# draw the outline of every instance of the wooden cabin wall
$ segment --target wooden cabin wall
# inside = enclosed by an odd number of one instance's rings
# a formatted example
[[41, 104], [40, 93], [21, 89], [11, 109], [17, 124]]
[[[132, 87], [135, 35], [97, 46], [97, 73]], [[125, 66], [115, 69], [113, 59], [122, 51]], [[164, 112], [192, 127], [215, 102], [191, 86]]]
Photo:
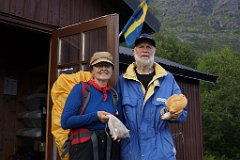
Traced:
[[[85, 21], [91, 19], [104, 15], [111, 13], [111, 7], [106, 8], [107, 4], [103, 1], [95, 0], [0, 0], [0, 11], [31, 20], [42, 23], [54, 25], [59, 26], [64, 26], [79, 22]], [[104, 7], [103, 5], [104, 2]]]
[[180, 124], [170, 124], [170, 126], [175, 143], [177, 151], [177, 159], [180, 160], [202, 160], [203, 158], [203, 154], [202, 133], [202, 126], [200, 105], [199, 94], [199, 81], [197, 80], [187, 78], [179, 77], [176, 76], [176, 79], [183, 93], [184, 94], [185, 94], [188, 99], [188, 106], [187, 104], [188, 115], [187, 119], [184, 123]]

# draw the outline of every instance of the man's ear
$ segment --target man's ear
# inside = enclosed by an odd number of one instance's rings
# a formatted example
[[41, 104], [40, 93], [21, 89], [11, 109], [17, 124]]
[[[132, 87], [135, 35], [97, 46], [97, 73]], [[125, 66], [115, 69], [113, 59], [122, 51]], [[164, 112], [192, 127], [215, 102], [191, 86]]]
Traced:
[[135, 52], [135, 46], [132, 50], [133, 55]]

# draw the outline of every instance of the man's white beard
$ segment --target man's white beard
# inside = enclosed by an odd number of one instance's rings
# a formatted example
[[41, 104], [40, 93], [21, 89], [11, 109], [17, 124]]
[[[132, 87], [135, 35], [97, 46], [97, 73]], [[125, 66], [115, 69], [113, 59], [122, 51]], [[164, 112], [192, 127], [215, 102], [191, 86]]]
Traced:
[[143, 59], [134, 52], [134, 56], [137, 66], [142, 67], [146, 67], [151, 68], [153, 65], [154, 61], [154, 57], [155, 56], [151, 55], [148, 60]]

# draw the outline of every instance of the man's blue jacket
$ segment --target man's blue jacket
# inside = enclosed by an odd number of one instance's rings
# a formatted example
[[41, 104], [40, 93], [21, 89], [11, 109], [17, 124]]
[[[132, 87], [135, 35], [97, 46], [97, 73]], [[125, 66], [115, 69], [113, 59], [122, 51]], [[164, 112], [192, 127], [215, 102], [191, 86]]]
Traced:
[[183, 111], [178, 117], [177, 119], [167, 121], [160, 119], [161, 112], [166, 108], [165, 102], [167, 98], [174, 94], [180, 94], [181, 91], [172, 74], [168, 72], [155, 62], [154, 64], [155, 74], [152, 80], [148, 86], [147, 92], [144, 87], [139, 80], [138, 80], [134, 69], [136, 65], [134, 61], [127, 69], [126, 73], [120, 76], [118, 80], [117, 86], [117, 90], [119, 95], [119, 105], [122, 106], [124, 116], [123, 121], [126, 126], [130, 131], [130, 138], [128, 138], [121, 140], [121, 156], [122, 160], [176, 160], [176, 150], [173, 141], [173, 139], [168, 126], [168, 122], [182, 122], [186, 119], [187, 115], [187, 111], [185, 108]]

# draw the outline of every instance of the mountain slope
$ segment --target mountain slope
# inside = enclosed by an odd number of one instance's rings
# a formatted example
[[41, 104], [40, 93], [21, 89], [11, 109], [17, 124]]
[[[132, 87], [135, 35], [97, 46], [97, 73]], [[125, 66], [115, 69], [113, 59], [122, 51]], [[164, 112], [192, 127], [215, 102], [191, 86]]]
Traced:
[[153, 0], [154, 7], [161, 23], [161, 27], [160, 32], [168, 31], [176, 33], [179, 40], [187, 42], [200, 53], [212, 50], [218, 50], [226, 46], [230, 47], [234, 50], [239, 52], [240, 48], [240, 0]]

